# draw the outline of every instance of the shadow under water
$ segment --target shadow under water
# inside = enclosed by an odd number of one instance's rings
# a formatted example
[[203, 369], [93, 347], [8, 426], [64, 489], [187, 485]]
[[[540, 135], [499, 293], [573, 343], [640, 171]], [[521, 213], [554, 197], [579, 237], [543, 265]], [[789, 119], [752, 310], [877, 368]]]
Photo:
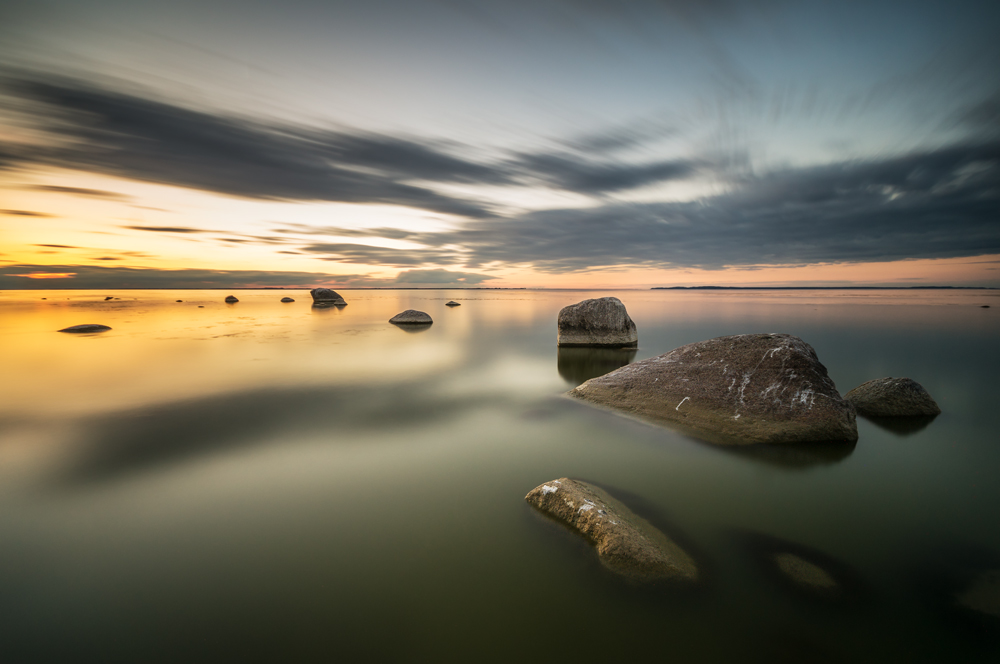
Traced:
[[607, 374], [632, 362], [637, 354], [637, 349], [576, 347], [558, 347], [557, 368], [560, 376], [575, 387], [593, 378]]
[[433, 323], [391, 323], [397, 328], [411, 334], [424, 332], [430, 329]]
[[776, 467], [791, 470], [805, 470], [813, 467], [839, 463], [851, 455], [856, 448], [857, 442], [825, 442], [817, 443], [755, 444], [751, 445], [712, 445], [729, 453]]
[[863, 416], [863, 418], [878, 427], [901, 437], [910, 436], [923, 430], [932, 422], [936, 419], [937, 415], [912, 417], [885, 417]]

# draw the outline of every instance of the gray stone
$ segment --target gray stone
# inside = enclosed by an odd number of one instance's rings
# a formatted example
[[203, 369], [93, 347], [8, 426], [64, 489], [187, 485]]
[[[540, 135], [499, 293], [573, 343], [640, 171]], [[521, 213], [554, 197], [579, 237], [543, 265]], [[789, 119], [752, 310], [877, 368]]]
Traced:
[[398, 314], [389, 320], [390, 323], [407, 325], [412, 324], [430, 324], [433, 322], [431, 317], [424, 312], [413, 310], [407, 310]]
[[661, 581], [696, 582], [699, 578], [699, 572], [692, 558], [666, 535], [598, 487], [576, 480], [561, 478], [536, 487], [526, 495], [525, 500], [534, 507], [569, 526], [594, 544], [601, 563], [612, 571], [632, 579], [649, 582]]
[[281, 300], [281, 302], [286, 303], [294, 302], [295, 301], [293, 298], [289, 297], [283, 297]]
[[234, 296], [230, 295], [225, 298], [225, 302], [228, 303], [236, 303], [240, 301]]
[[460, 303], [453, 301], [448, 301], [445, 306], [452, 307], [461, 306]]
[[558, 314], [558, 345], [569, 347], [575, 346], [633, 348], [637, 346], [637, 331], [622, 302], [613, 296], [595, 299], [589, 299], [563, 308]]
[[932, 416], [940, 414], [942, 410], [923, 386], [909, 378], [895, 378], [887, 377], [868, 381], [846, 393], [843, 397], [855, 406], [858, 413], [873, 417], [909, 417]]
[[327, 304], [331, 305], [346, 304], [345, 300], [337, 292], [327, 288], [316, 288], [309, 291], [315, 304]]
[[58, 330], [59, 332], [72, 333], [94, 333], [107, 331], [113, 329], [108, 326], [99, 324], [80, 324]]
[[717, 338], [686, 345], [662, 355], [628, 365], [603, 376], [591, 379], [569, 392], [570, 396], [661, 424], [672, 424], [696, 436], [716, 443], [731, 444], [819, 442], [855, 442], [858, 437], [854, 407], [840, 396], [812, 347], [799, 338], [785, 334], [749, 334]]

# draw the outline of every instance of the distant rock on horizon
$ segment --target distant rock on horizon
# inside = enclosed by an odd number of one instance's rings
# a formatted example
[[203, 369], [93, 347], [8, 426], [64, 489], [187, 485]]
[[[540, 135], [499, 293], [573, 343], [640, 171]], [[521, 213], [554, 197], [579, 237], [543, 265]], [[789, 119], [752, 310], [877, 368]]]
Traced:
[[100, 324], [80, 324], [58, 330], [59, 332], [70, 333], [94, 333], [107, 331], [112, 329], [111, 327]]
[[342, 296], [335, 291], [327, 288], [316, 288], [309, 291], [313, 299], [314, 305], [321, 306], [346, 305], [346, 302]]

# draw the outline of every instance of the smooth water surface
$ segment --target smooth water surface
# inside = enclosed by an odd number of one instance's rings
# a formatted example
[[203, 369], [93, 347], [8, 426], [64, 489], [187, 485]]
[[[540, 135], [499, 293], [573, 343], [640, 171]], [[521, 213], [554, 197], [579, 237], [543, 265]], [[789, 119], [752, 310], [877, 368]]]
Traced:
[[[344, 291], [344, 308], [314, 309], [306, 291], [236, 291], [239, 304], [224, 304], [222, 291], [0, 291], [0, 662], [93, 662], [522, 661], [543, 658], [619, 661], [632, 656], [679, 662], [806, 661], [999, 661], [1000, 619], [955, 608], [954, 597], [975, 573], [1000, 567], [1000, 441], [996, 422], [1000, 352], [1000, 294], [992, 291]], [[906, 375], [925, 385], [944, 414], [906, 430], [860, 418], [857, 446], [722, 449], [561, 397], [581, 380], [696, 340], [748, 332], [791, 332], [812, 344], [842, 393], [871, 378]], [[566, 475], [600, 484], [687, 546], [706, 574], [697, 591], [635, 587], [604, 570], [585, 541], [532, 511], [522, 497], [538, 484]], [[561, 306], [611, 293], [624, 301], [639, 330], [638, 353], [557, 352], [555, 320]], [[854, 582], [848, 598], [832, 602], [794, 591], [767, 570], [764, 543], [777, 540], [835, 561]], [[390, 316], [413, 307], [434, 317], [430, 328], [407, 329], [387, 324]], [[112, 331], [91, 335], [59, 334], [58, 329], [80, 323], [106, 323]]]

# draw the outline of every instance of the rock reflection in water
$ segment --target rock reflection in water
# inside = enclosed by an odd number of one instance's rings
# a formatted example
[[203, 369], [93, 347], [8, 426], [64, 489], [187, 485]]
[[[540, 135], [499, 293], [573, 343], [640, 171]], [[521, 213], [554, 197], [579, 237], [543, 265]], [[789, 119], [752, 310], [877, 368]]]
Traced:
[[902, 437], [909, 436], [919, 432], [926, 428], [937, 417], [936, 415], [915, 417], [877, 417], [863, 416], [859, 415], [859, 418], [863, 418], [880, 428]]
[[817, 466], [829, 465], [841, 462], [854, 452], [857, 443], [831, 442], [823, 443], [760, 444], [739, 446], [725, 446], [719, 447], [727, 452], [776, 467], [792, 470], [803, 470]]
[[559, 347], [558, 351], [557, 368], [560, 376], [575, 387], [590, 379], [603, 375], [622, 367], [632, 362], [637, 354], [637, 349], [621, 349], [574, 347]]

